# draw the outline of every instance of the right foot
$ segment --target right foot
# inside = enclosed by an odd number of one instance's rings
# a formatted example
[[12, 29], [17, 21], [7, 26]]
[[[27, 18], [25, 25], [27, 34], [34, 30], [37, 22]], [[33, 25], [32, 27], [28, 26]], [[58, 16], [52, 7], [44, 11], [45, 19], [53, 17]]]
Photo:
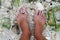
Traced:
[[35, 25], [35, 29], [34, 34], [35, 32], [34, 36], [38, 38], [39, 37], [41, 36], [44, 29], [44, 26], [46, 22], [46, 18], [42, 12], [40, 10], [36, 9], [34, 15], [34, 19]]

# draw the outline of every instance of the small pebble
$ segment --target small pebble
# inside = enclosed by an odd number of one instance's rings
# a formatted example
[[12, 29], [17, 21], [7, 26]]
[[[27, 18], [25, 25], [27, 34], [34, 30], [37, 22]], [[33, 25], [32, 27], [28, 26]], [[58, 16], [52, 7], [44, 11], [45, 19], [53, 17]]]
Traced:
[[52, 3], [49, 4], [52, 5]]

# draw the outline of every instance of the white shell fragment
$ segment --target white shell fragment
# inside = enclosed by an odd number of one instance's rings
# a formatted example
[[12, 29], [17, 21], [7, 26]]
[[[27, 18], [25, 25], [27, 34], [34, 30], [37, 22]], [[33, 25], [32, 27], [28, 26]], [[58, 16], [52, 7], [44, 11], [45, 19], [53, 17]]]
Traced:
[[51, 0], [46, 0], [47, 2], [51, 2]]
[[38, 8], [38, 10], [44, 10], [44, 9], [43, 5], [39, 2], [36, 3], [36, 8]]

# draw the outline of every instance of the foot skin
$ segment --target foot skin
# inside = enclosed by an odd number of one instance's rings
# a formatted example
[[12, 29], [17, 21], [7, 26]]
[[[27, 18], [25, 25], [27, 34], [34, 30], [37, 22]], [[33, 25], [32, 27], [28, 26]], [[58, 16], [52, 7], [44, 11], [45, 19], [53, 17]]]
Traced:
[[20, 27], [22, 31], [22, 35], [20, 39], [18, 40], [30, 40], [30, 33], [31, 35], [30, 30], [28, 26], [28, 22], [27, 18], [28, 18], [27, 12], [27, 8], [23, 6], [24, 7], [20, 8], [19, 12], [16, 18], [19, 26], [19, 29]]
[[46, 20], [46, 19], [44, 15], [40, 10], [36, 9], [34, 15], [35, 28], [35, 29], [34, 33], [35, 31], [34, 35], [36, 39], [37, 40], [46, 40], [44, 36], [43, 37], [42, 33], [44, 29], [44, 27]]
[[[21, 7], [23, 8], [20, 8], [19, 12], [16, 18], [19, 26], [19, 29], [20, 27], [22, 31], [22, 35], [20, 39], [18, 40], [30, 40], [31, 33], [29, 28], [28, 25], [27, 16], [28, 18], [27, 11], [26, 7]], [[37, 40], [45, 40], [45, 37], [42, 36], [42, 34], [46, 20], [45, 16], [39, 11], [38, 11], [36, 8], [34, 17], [35, 27], [35, 35], [34, 35]], [[24, 12], [24, 13], [23, 14], [23, 12]], [[38, 14], [38, 12], [39, 12], [39, 13]]]

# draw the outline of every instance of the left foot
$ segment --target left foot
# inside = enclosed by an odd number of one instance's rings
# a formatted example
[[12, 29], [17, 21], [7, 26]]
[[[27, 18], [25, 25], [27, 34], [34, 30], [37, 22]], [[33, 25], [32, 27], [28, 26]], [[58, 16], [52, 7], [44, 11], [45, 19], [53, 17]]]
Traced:
[[27, 12], [27, 8], [25, 7], [21, 7], [23, 8], [20, 8], [19, 12], [16, 18], [19, 26], [20, 29], [21, 27], [22, 32], [24, 32], [29, 31], [30, 33], [29, 27], [28, 26], [28, 22], [27, 18], [28, 18]]

